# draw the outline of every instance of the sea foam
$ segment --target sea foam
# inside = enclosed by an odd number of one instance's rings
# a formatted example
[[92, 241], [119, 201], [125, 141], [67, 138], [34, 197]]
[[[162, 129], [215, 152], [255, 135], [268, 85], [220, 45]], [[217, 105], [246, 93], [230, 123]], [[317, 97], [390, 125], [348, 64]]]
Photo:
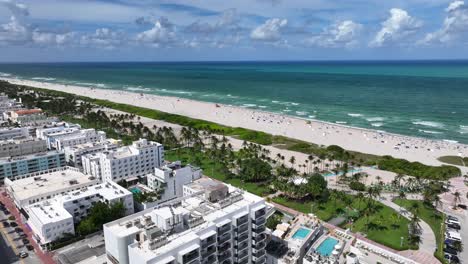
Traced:
[[361, 117], [364, 115], [357, 113], [349, 113], [346, 115], [353, 117]]
[[429, 121], [415, 121], [411, 123], [414, 123], [412, 124], [423, 126], [437, 128], [443, 128], [445, 125], [439, 122]]
[[381, 117], [369, 117], [371, 118], [367, 118], [365, 119], [369, 122], [380, 122], [385, 120], [385, 118]]
[[47, 81], [52, 81], [56, 80], [56, 78], [46, 77], [32, 77], [34, 78], [30, 78], [34, 80]]

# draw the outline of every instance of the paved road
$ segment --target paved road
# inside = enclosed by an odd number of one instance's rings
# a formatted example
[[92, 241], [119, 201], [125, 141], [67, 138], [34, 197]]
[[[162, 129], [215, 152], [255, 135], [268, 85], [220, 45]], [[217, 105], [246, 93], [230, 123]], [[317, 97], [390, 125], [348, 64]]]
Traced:
[[[429, 225], [425, 222], [421, 220], [420, 222], [421, 232], [422, 230], [421, 238], [421, 242], [419, 246], [419, 250], [425, 251], [427, 253], [432, 254], [436, 251], [437, 245], [435, 235], [433, 231]], [[392, 202], [391, 200], [386, 197], [384, 198], [386, 199], [381, 199], [380, 202], [392, 208], [398, 212], [403, 216], [408, 219], [412, 218], [412, 214], [405, 209]]]

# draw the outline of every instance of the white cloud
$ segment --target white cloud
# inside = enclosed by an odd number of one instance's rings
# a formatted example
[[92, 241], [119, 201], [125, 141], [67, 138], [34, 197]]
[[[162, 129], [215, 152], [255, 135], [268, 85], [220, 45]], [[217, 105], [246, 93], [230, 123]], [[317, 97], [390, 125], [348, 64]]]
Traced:
[[363, 26], [350, 20], [346, 20], [337, 23], [326, 29], [320, 34], [312, 37], [306, 40], [305, 43], [309, 45], [324, 47], [347, 47], [349, 48], [355, 46], [358, 42], [357, 38], [361, 31]]
[[56, 45], [61, 46], [72, 43], [75, 36], [75, 33], [71, 32], [64, 33], [46, 32], [42, 32], [38, 30], [34, 30], [32, 33], [32, 39], [33, 43], [44, 46], [51, 45]]
[[213, 23], [203, 22], [200, 19], [191, 24], [186, 27], [185, 31], [191, 33], [200, 33], [207, 34], [216, 33], [228, 29], [232, 30], [237, 31], [239, 27], [238, 25], [239, 19], [236, 9], [230, 9], [223, 11], [221, 15], [218, 20]]
[[420, 20], [416, 19], [409, 15], [407, 11], [398, 8], [394, 8], [390, 10], [390, 16], [387, 20], [382, 23], [382, 27], [380, 31], [376, 34], [375, 38], [371, 41], [370, 46], [379, 47], [395, 43], [399, 41], [407, 42], [405, 38], [417, 32], [417, 30], [421, 28], [423, 24]]
[[158, 47], [162, 45], [174, 42], [176, 38], [175, 28], [173, 24], [169, 22], [168, 18], [162, 18], [155, 21], [153, 27], [146, 31], [137, 34], [136, 38], [138, 42], [147, 44]]
[[108, 49], [114, 49], [120, 46], [125, 43], [126, 43], [127, 39], [126, 35], [122, 32], [114, 31], [108, 28], [99, 28], [92, 34], [88, 34], [81, 36], [80, 41], [80, 45], [90, 47], [94, 47]]
[[433, 32], [427, 34], [424, 39], [419, 42], [421, 44], [429, 44], [434, 43], [445, 44], [449, 44], [468, 36], [468, 7], [464, 1], [454, 1], [446, 8], [447, 16], [444, 20], [443, 27], [437, 31]]
[[287, 19], [285, 19], [273, 18], [268, 20], [263, 24], [251, 31], [250, 37], [254, 40], [264, 41], [268, 41], [272, 42], [281, 40], [281, 30], [285, 27], [286, 27], [288, 22]]

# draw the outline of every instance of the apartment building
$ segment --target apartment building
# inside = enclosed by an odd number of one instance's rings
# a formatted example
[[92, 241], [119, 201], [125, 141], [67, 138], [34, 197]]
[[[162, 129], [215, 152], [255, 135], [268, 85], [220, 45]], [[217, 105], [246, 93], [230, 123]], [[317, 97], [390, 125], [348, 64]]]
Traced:
[[[225, 189], [225, 196], [212, 195], [220, 199], [207, 200], [205, 191], [200, 191], [154, 208], [143, 211], [104, 225], [104, 230], [106, 253], [109, 263], [130, 264], [142, 264], [147, 263], [170, 264], [180, 263], [184, 264], [201, 263], [238, 263], [242, 264], [253, 263], [266, 263], [265, 241], [267, 236], [265, 232], [266, 214], [267, 209], [264, 199], [236, 188], [213, 181], [213, 185], [219, 185], [215, 190]], [[194, 189], [202, 189], [204, 186], [198, 186]], [[192, 188], [196, 185], [198, 181], [194, 181]]]
[[193, 167], [189, 165], [187, 166], [182, 166], [180, 161], [179, 161], [164, 165], [159, 168], [155, 168], [153, 173], [147, 175], [147, 186], [155, 191], [160, 193], [161, 197], [158, 202], [159, 203], [165, 202], [173, 199], [178, 198], [183, 196], [183, 186], [192, 182], [202, 177], [202, 170], [199, 168]]
[[21, 97], [18, 101], [14, 99], [10, 99], [7, 95], [3, 94], [0, 94], [0, 119], [3, 119], [3, 114], [6, 112], [18, 110], [22, 108], [23, 108], [21, 101]]
[[4, 178], [14, 178], [23, 175], [36, 172], [65, 166], [66, 165], [64, 153], [57, 151], [49, 151], [46, 152], [34, 154], [15, 157], [9, 158], [0, 158], [0, 181], [3, 182]]
[[132, 179], [145, 176], [148, 174], [153, 172], [154, 168], [160, 167], [164, 161], [164, 148], [161, 144], [143, 139], [136, 141], [130, 146], [121, 147], [114, 150], [95, 154], [91, 154], [83, 156], [82, 161], [84, 172], [94, 176], [100, 178], [104, 181], [116, 181]]
[[0, 141], [0, 157], [11, 157], [20, 156], [37, 153], [47, 151], [47, 145], [45, 140], [36, 139], [30, 138], [24, 138], [20, 139], [12, 139]]
[[7, 140], [19, 138], [26, 138], [30, 137], [29, 130], [29, 128], [25, 127], [21, 127], [17, 128], [0, 128], [0, 140]]
[[99, 202], [104, 202], [109, 204], [113, 204], [118, 202], [122, 202], [126, 209], [126, 215], [133, 214], [133, 198], [132, 193], [115, 183], [111, 182], [106, 182], [89, 187], [76, 191], [70, 192], [64, 195], [56, 196], [55, 198], [39, 202], [25, 207], [25, 212], [29, 218], [27, 222], [34, 234], [34, 236], [42, 246], [63, 237], [66, 233], [75, 235], [74, 226], [88, 215], [93, 205]]
[[66, 147], [74, 147], [72, 146], [88, 143], [100, 142], [105, 140], [106, 136], [105, 132], [101, 131], [97, 131], [94, 129], [72, 129], [71, 131], [67, 130], [48, 133], [46, 137], [47, 142], [50, 149], [62, 150]]
[[24, 175], [14, 180], [6, 178], [5, 181], [6, 190], [12, 198], [17, 207], [21, 209], [28, 205], [50, 199], [56, 196], [79, 190], [95, 185], [99, 184], [99, 179], [84, 174], [75, 168], [69, 167], [58, 168]]
[[[77, 124], [71, 124], [64, 122], [59, 124], [54, 124], [53, 126], [49, 126], [36, 129], [36, 138], [47, 140], [49, 135], [51, 135], [55, 133], [64, 133], [62, 134], [69, 133], [73, 133], [76, 131], [81, 129], [81, 126]], [[51, 148], [51, 147], [48, 142], [47, 148]]]
[[3, 116], [4, 120], [9, 120], [14, 123], [18, 123], [22, 125], [42, 124], [47, 123], [53, 121], [47, 117], [43, 112], [42, 109], [36, 108], [38, 109], [21, 109], [7, 112], [3, 113]]
[[78, 168], [82, 168], [82, 157], [85, 155], [109, 151], [116, 149], [122, 145], [121, 140], [108, 139], [98, 142], [93, 142], [75, 145], [73, 146], [67, 146], [63, 148], [65, 155], [66, 162], [70, 165]]

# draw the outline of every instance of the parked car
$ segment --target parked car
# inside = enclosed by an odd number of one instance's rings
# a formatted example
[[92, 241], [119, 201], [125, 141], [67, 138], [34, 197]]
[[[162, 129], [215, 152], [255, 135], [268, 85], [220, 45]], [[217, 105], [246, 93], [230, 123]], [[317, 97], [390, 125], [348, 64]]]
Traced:
[[27, 246], [26, 244], [26, 248], [30, 251], [34, 250], [34, 247], [32, 245], [28, 244]]
[[456, 224], [460, 225], [460, 221], [457, 219], [451, 218], [447, 218], [445, 223], [448, 224]]
[[21, 228], [17, 227], [15, 228], [15, 232], [20, 233], [20, 232], [23, 233], [23, 230]]
[[25, 244], [29, 244], [30, 243], [28, 239], [26, 238], [22, 238], [22, 242]]
[[29, 254], [26, 252], [23, 251], [18, 254], [18, 255], [20, 258], [24, 258], [28, 257]]
[[27, 235], [23, 233], [18, 236], [21, 238], [27, 238]]
[[8, 222], [3, 222], [3, 227], [9, 227], [10, 225], [10, 223]]
[[446, 231], [445, 236], [446, 240], [447, 239], [458, 241], [462, 241], [461, 237], [459, 233], [450, 231]]
[[460, 230], [461, 228], [462, 227], [458, 224], [452, 223], [454, 224], [447, 224], [447, 227], [455, 230]]
[[446, 253], [456, 256], [458, 255], [458, 251], [455, 249], [451, 247], [445, 247], [443, 251]]
[[458, 207], [465, 210], [467, 209], [467, 205], [463, 204], [459, 204]]
[[19, 225], [15, 222], [10, 222], [10, 226], [12, 227], [16, 227]]
[[445, 259], [449, 261], [449, 263], [458, 264], [460, 263], [460, 261], [458, 257], [447, 253], [445, 253], [444, 256]]
[[453, 244], [457, 241], [450, 239], [446, 239], [444, 242], [445, 245], [453, 246]]

